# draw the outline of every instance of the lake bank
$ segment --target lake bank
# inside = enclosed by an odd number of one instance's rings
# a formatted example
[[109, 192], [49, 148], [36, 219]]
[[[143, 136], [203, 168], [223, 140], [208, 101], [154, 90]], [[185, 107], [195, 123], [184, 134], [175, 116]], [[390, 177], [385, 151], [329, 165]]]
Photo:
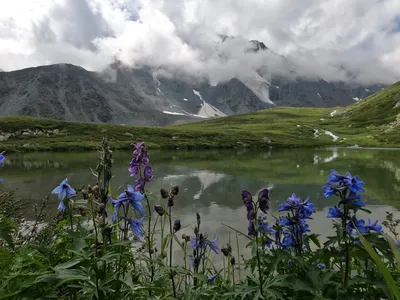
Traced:
[[358, 120], [354, 121], [348, 117], [332, 114], [339, 109], [304, 108], [277, 108], [253, 113], [208, 120], [203, 122], [164, 127], [144, 127], [104, 124], [84, 123], [25, 117], [0, 117], [0, 134], [1, 148], [9, 152], [60, 151], [84, 151], [97, 150], [103, 137], [107, 136], [113, 149], [129, 149], [131, 143], [137, 141], [145, 141], [148, 149], [222, 149], [245, 148], [311, 148], [331, 146], [347, 147], [351, 146], [389, 148], [400, 147], [400, 138], [395, 131], [389, 129], [384, 125], [369, 125]]

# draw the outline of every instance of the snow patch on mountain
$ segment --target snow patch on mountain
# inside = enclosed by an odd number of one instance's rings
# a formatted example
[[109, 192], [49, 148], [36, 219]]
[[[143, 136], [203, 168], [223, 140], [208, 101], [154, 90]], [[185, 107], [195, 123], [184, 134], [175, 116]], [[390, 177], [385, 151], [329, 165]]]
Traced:
[[200, 109], [198, 113], [192, 116], [196, 116], [204, 118], [221, 117], [223, 117], [228, 116], [213, 106], [208, 103], [203, 99], [199, 91], [193, 89], [193, 93], [198, 96], [203, 103], [202, 104]]
[[361, 98], [355, 97], [354, 96], [353, 100], [357, 101], [361, 100]]
[[186, 116], [186, 114], [182, 113], [175, 112], [165, 111], [161, 111], [165, 114], [174, 115], [179, 115]]
[[331, 136], [333, 139], [333, 141], [337, 141], [339, 138], [339, 137], [335, 135], [331, 132], [327, 130], [326, 129], [325, 134]]
[[269, 99], [269, 89], [271, 85], [266, 79], [262, 77], [257, 74], [257, 75], [250, 79], [241, 79], [241, 80], [245, 86], [251, 90], [262, 102], [267, 103], [273, 105], [275, 105], [275, 103]]

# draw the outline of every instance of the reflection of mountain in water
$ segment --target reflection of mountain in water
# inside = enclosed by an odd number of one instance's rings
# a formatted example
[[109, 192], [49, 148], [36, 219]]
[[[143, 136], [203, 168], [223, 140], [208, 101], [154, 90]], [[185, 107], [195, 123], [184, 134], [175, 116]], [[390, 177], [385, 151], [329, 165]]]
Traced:
[[[366, 183], [366, 199], [369, 204], [381, 202], [400, 206], [397, 202], [400, 188], [400, 156], [398, 151], [357, 149], [343, 149], [339, 148], [318, 150], [310, 149], [272, 149], [268, 152], [247, 150], [207, 151], [151, 151], [151, 162], [156, 179], [147, 188], [158, 199], [160, 188], [168, 188], [174, 184], [178, 184], [181, 191], [175, 202], [175, 206], [186, 213], [191, 214], [199, 210], [204, 212], [214, 210], [216, 206], [236, 210], [242, 207], [240, 191], [247, 188], [255, 197], [261, 188], [271, 188], [271, 205], [274, 210], [279, 203], [294, 193], [304, 198], [310, 196], [318, 210], [333, 205], [337, 199], [332, 198], [324, 199], [322, 193], [322, 186], [327, 180], [330, 169], [334, 168], [343, 173], [349, 171], [354, 175], [359, 175]], [[66, 177], [74, 187], [95, 183], [96, 179], [89, 170], [96, 167], [97, 153], [32, 153], [22, 155], [11, 155], [7, 157], [6, 166], [1, 169], [1, 176], [4, 180], [0, 188], [18, 189], [18, 195], [27, 199], [31, 202], [36, 202], [43, 198]], [[129, 184], [134, 184], [134, 179], [128, 175], [127, 167], [131, 158], [131, 152], [116, 152], [112, 184], [114, 194], [118, 194]], [[51, 198], [50, 209], [55, 210], [58, 203], [56, 199]]]

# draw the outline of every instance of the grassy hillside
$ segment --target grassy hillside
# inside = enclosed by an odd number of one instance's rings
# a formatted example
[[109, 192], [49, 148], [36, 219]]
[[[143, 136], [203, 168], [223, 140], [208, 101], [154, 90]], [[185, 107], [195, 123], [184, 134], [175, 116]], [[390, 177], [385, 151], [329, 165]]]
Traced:
[[[71, 122], [25, 117], [6, 117], [0, 118], [0, 144], [2, 149], [9, 151], [85, 150], [96, 149], [103, 136], [109, 136], [115, 149], [128, 147], [131, 142], [144, 139], [151, 148], [199, 148], [266, 147], [272, 146], [279, 147], [311, 147], [335, 145], [351, 146], [355, 145], [375, 147], [400, 147], [400, 136], [397, 132], [400, 128], [400, 82], [390, 87], [364, 100], [344, 108], [330, 109], [308, 108], [279, 108], [260, 111], [255, 113], [232, 116], [195, 123], [165, 127], [140, 127]], [[331, 133], [338, 138], [333, 138]]]

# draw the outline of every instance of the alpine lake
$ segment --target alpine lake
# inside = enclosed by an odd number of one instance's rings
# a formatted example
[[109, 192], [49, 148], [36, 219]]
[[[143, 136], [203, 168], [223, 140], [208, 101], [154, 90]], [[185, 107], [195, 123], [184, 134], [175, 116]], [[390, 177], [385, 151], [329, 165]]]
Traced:
[[[332, 168], [341, 173], [349, 172], [353, 175], [358, 175], [365, 183], [364, 201], [367, 209], [372, 212], [369, 216], [363, 212], [357, 213], [362, 217], [381, 221], [385, 219], [386, 212], [393, 212], [396, 217], [400, 217], [400, 150], [394, 149], [331, 148], [325, 149], [270, 149], [262, 150], [238, 149], [233, 150], [163, 151], [149, 150], [150, 160], [155, 178], [152, 183], [146, 186], [154, 203], [160, 198], [159, 190], [175, 184], [179, 185], [180, 191], [173, 208], [173, 218], [180, 218], [182, 225], [181, 232], [192, 236], [198, 212], [201, 217], [201, 231], [218, 236], [220, 247], [229, 242], [235, 246], [237, 233], [228, 227], [234, 228], [243, 233], [247, 232], [246, 210], [242, 203], [241, 190], [247, 189], [256, 197], [259, 190], [267, 187], [270, 191], [270, 210], [267, 218], [272, 221], [274, 215], [279, 215], [278, 205], [294, 193], [302, 198], [310, 197], [310, 201], [314, 203], [316, 212], [309, 222], [311, 231], [320, 235], [322, 239], [334, 233], [332, 227], [332, 219], [327, 219], [328, 209], [337, 203], [337, 197], [324, 198], [323, 187]], [[97, 152], [74, 152], [68, 153], [58, 152], [50, 153], [39, 153], [9, 154], [0, 173], [3, 180], [0, 188], [15, 190], [16, 197], [24, 199], [24, 219], [33, 219], [33, 203], [39, 204], [48, 196], [47, 209], [56, 216], [59, 201], [56, 195], [50, 195], [51, 191], [66, 177], [73, 188], [96, 184], [96, 179], [91, 170], [96, 168], [98, 156]], [[116, 196], [125, 189], [127, 184], [134, 184], [134, 179], [129, 176], [128, 168], [131, 158], [131, 151], [115, 151], [114, 156], [112, 187], [112, 194]], [[238, 241], [245, 253], [246, 238], [241, 237]], [[157, 216], [154, 211], [153, 221]]]

